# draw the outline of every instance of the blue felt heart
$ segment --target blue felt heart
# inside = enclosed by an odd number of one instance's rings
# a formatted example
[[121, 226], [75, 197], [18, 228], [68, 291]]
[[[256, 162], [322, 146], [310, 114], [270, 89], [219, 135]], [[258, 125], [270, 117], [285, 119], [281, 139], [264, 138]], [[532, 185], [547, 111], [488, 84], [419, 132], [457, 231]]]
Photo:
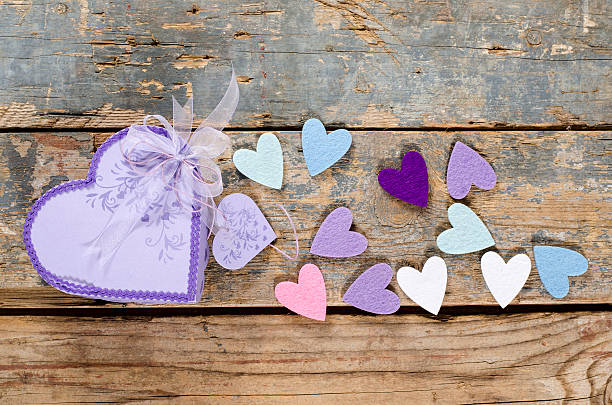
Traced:
[[263, 133], [258, 140], [256, 151], [244, 149], [237, 150], [233, 156], [234, 163], [237, 169], [246, 176], [255, 181], [266, 186], [278, 189], [282, 188], [283, 172], [283, 157], [281, 145], [279, 141], [275, 135], [271, 133]]
[[439, 235], [437, 239], [437, 244], [439, 249], [446, 253], [453, 254], [464, 254], [478, 251], [495, 245], [495, 242], [487, 228], [477, 215], [468, 207], [459, 203], [455, 203], [448, 208], [448, 218], [453, 228], [446, 230]]
[[577, 276], [586, 272], [588, 267], [588, 262], [586, 258], [578, 252], [564, 248], [552, 246], [534, 246], [533, 249], [536, 266], [541, 280], [547, 291], [555, 298], [563, 298], [569, 293], [569, 276]]
[[314, 176], [322, 172], [331, 166], [343, 156], [347, 152], [351, 145], [352, 141], [352, 137], [348, 130], [342, 129], [336, 130], [328, 134], [323, 125], [318, 119], [309, 119], [304, 125], [302, 131], [302, 146], [305, 159], [310, 175]]

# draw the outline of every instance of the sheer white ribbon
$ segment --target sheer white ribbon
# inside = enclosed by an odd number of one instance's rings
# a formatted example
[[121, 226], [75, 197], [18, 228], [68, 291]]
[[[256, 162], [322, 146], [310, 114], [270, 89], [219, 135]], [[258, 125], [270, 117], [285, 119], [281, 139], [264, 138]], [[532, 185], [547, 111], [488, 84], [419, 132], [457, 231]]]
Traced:
[[[239, 98], [239, 90], [233, 70], [231, 81], [222, 99], [210, 115], [192, 133], [193, 115], [193, 99], [189, 98], [183, 107], [173, 98], [173, 126], [161, 115], [147, 115], [142, 125], [132, 125], [120, 143], [121, 153], [125, 164], [119, 166], [123, 171], [121, 178], [128, 179], [127, 195], [115, 209], [107, 223], [97, 236], [86, 244], [85, 251], [89, 266], [95, 271], [104, 271], [128, 236], [138, 227], [168, 218], [170, 214], [191, 217], [194, 211], [201, 212], [203, 220], [210, 233], [219, 227], [216, 207], [213, 197], [220, 195], [224, 189], [220, 169], [212, 159], [220, 155], [230, 144], [228, 136], [221, 132], [234, 114]], [[151, 118], [158, 120], [165, 128], [166, 136], [155, 133], [147, 123]], [[147, 222], [142, 221], [146, 215]]]

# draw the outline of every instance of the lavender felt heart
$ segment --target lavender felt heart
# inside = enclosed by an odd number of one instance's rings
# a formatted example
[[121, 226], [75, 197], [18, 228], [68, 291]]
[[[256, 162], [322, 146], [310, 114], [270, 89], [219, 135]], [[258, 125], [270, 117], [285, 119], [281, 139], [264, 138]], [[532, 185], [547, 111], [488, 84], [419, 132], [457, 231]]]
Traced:
[[[101, 271], [99, 266], [91, 266], [91, 257], [85, 255], [85, 246], [100, 233], [121, 203], [126, 204], [126, 189], [143, 180], [141, 176], [126, 169], [119, 143], [129, 133], [127, 128], [110, 137], [96, 152], [92, 160], [87, 178], [62, 184], [45, 193], [33, 206], [24, 225], [24, 242], [33, 265], [44, 280], [55, 288], [68, 293], [111, 301], [126, 302], [160, 303], [164, 302], [185, 303], [196, 302], [200, 300], [204, 279], [204, 268], [208, 261], [208, 243], [200, 237], [208, 234], [204, 213], [195, 212], [186, 214], [177, 207], [168, 205], [163, 215], [153, 218], [143, 216], [135, 228], [122, 243], [110, 262]], [[149, 127], [156, 135], [168, 137], [167, 132], [163, 128]]]
[[402, 160], [401, 170], [396, 170], [391, 168], [383, 169], [378, 176], [378, 180], [381, 187], [390, 194], [402, 200], [414, 205], [425, 207], [427, 206], [429, 189], [427, 168], [424, 160], [421, 154], [415, 151], [410, 151], [405, 154]]
[[330, 213], [323, 222], [312, 243], [310, 252], [316, 255], [327, 257], [350, 257], [358, 255], [364, 252], [368, 244], [367, 239], [362, 235], [356, 232], [349, 231], [352, 223], [352, 213], [347, 207], [339, 207]]
[[393, 277], [393, 271], [390, 266], [384, 263], [380, 263], [371, 267], [360, 275], [349, 288], [343, 297], [343, 301], [353, 306], [368, 312], [379, 314], [391, 314], [397, 311], [400, 306], [400, 299], [396, 294], [386, 288]]
[[220, 203], [218, 208], [223, 214], [223, 223], [229, 230], [218, 232], [213, 240], [212, 249], [215, 260], [224, 268], [235, 270], [243, 267], [260, 252], [276, 239], [276, 235], [268, 222], [259, 208], [251, 198], [241, 193], [236, 193], [226, 196]]
[[477, 152], [460, 142], [456, 142], [451, 155], [447, 169], [447, 189], [452, 198], [459, 199], [463, 199], [469, 192], [472, 184], [479, 188], [486, 190], [492, 189], [496, 183], [496, 175], [490, 164], [481, 156]]

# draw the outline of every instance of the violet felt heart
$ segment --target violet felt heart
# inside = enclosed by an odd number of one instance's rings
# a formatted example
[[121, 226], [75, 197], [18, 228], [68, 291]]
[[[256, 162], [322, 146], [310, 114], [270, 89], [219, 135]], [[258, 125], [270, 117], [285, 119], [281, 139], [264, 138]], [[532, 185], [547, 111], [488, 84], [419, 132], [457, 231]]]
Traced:
[[[24, 224], [24, 242], [33, 265], [45, 281], [61, 291], [82, 296], [120, 302], [161, 303], [165, 302], [190, 303], [200, 301], [204, 278], [204, 268], [208, 261], [208, 244], [205, 238], [208, 232], [205, 224], [206, 214], [195, 211], [187, 211], [175, 204], [166, 206], [164, 214], [155, 218], [144, 215], [119, 247], [115, 254], [104, 267], [92, 266], [91, 257], [85, 254], [88, 243], [96, 238], [110, 221], [120, 204], [129, 205], [127, 189], [142, 181], [142, 176], [129, 171], [121, 150], [120, 142], [128, 132], [127, 128], [110, 137], [96, 152], [92, 160], [87, 178], [62, 184], [45, 193], [33, 206]], [[168, 136], [163, 128], [149, 127], [156, 135]]]
[[353, 283], [346, 292], [343, 297], [343, 301], [353, 306], [368, 312], [379, 314], [391, 314], [397, 311], [400, 306], [400, 299], [396, 294], [386, 288], [393, 277], [393, 270], [388, 264], [380, 263], [371, 267], [360, 275]]
[[378, 180], [381, 187], [390, 194], [402, 200], [414, 205], [426, 207], [428, 202], [428, 193], [429, 189], [427, 168], [424, 160], [421, 154], [415, 151], [410, 151], [405, 154], [402, 160], [401, 170], [396, 170], [391, 168], [383, 169], [378, 176]]
[[323, 222], [312, 243], [310, 252], [318, 256], [331, 257], [350, 257], [358, 255], [364, 252], [367, 247], [368, 242], [365, 236], [353, 231], [349, 231], [352, 223], [352, 213], [347, 207], [339, 207], [330, 213]]
[[490, 190], [495, 186], [497, 177], [491, 165], [478, 153], [461, 142], [456, 142], [451, 155], [447, 169], [447, 189], [452, 198], [457, 199], [463, 199], [469, 192], [472, 184], [479, 188], [486, 190]]
[[212, 249], [215, 260], [224, 268], [235, 270], [243, 267], [260, 252], [276, 239], [276, 235], [268, 222], [259, 208], [251, 198], [241, 193], [236, 193], [226, 196], [219, 204], [218, 208], [223, 214], [224, 224], [229, 230], [218, 232], [213, 241]]

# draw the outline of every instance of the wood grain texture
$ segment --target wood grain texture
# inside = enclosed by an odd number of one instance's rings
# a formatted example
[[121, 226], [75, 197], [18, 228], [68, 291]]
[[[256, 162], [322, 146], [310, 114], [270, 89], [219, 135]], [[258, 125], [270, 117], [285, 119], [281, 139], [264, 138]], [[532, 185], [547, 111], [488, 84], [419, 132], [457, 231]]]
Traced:
[[[95, 403], [342, 404], [499, 404], [503, 403], [612, 404], [612, 318], [611, 305], [612, 153], [612, 107], [610, 3], [606, 0], [429, 1], [413, 0], [155, 0], [126, 2], [98, 0], [0, 0], [0, 403], [21, 404]], [[299, 132], [276, 131], [284, 150], [285, 174], [281, 192], [257, 185], [236, 171], [229, 150], [220, 159], [227, 194], [240, 191], [255, 199], [279, 236], [275, 246], [292, 249], [290, 225], [275, 203], [283, 203], [297, 223], [302, 255], [293, 263], [268, 248], [240, 271], [227, 271], [212, 261], [207, 270], [203, 300], [197, 305], [160, 309], [81, 298], [60, 292], [44, 284], [29, 262], [21, 237], [25, 214], [36, 199], [59, 182], [85, 177], [94, 151], [114, 131], [141, 121], [145, 114], [171, 115], [171, 95], [194, 98], [199, 120], [219, 102], [234, 63], [242, 98], [231, 124], [233, 149], [255, 147], [259, 129], [296, 130], [307, 118], [318, 117], [330, 128], [351, 128], [354, 142], [350, 152], [328, 171], [311, 179], [304, 164]], [[465, 201], [488, 226], [504, 259], [525, 252], [533, 259], [532, 245], [549, 244], [576, 249], [590, 260], [588, 273], [571, 279], [570, 295], [558, 301], [546, 293], [535, 270], [508, 312], [484, 307], [496, 305], [481, 276], [478, 253], [458, 256], [440, 254], [434, 238], [449, 226], [445, 211], [452, 201], [445, 189], [445, 171], [453, 143], [459, 140], [481, 152], [497, 171], [498, 185], [489, 192], [472, 191]], [[418, 308], [404, 309], [392, 316], [365, 316], [357, 309], [331, 308], [324, 324], [290, 314], [274, 300], [273, 288], [279, 281], [296, 280], [298, 268], [309, 261], [321, 266], [331, 307], [345, 306], [340, 297], [360, 273], [375, 263], [388, 262], [395, 271], [406, 264], [420, 269], [428, 256], [442, 255], [449, 266], [449, 285], [440, 315], [434, 318]], [[344, 204], [354, 211], [354, 229], [368, 236], [370, 246], [362, 256], [343, 260], [314, 257], [307, 250], [322, 220], [333, 209]], [[403, 153], [415, 149], [424, 155], [430, 175], [430, 205], [424, 210], [398, 201], [380, 189], [375, 177], [382, 168], [399, 166]], [[400, 295], [403, 306], [414, 306], [393, 280], [390, 288]]]
[[[229, 271], [212, 262], [206, 270], [206, 285], [201, 306], [278, 306], [272, 290], [279, 281], [296, 279], [298, 269], [307, 262], [316, 263], [322, 270], [326, 281], [329, 305], [345, 305], [341, 300], [342, 295], [359, 274], [376, 263], [387, 262], [396, 270], [405, 265], [421, 268], [427, 257], [440, 254], [446, 261], [450, 272], [445, 305], [496, 305], [480, 273], [480, 253], [456, 256], [441, 254], [435, 243], [436, 236], [449, 226], [446, 210], [453, 202], [446, 191], [445, 172], [453, 142], [459, 140], [479, 151], [493, 165], [499, 181], [492, 191], [473, 191], [462, 201], [472, 208], [488, 227], [497, 243], [496, 249], [506, 260], [518, 253], [526, 253], [533, 259], [532, 245], [549, 244], [576, 249], [589, 259], [589, 271], [584, 275], [571, 278], [571, 291], [564, 300], [553, 299], [543, 288], [534, 265], [527, 284], [513, 304], [610, 303], [612, 299], [609, 258], [612, 252], [608, 230], [612, 227], [612, 200], [610, 196], [610, 132], [581, 132], [397, 132], [353, 131], [353, 145], [346, 156], [323, 174], [310, 178], [304, 163], [299, 132], [277, 132], [284, 151], [285, 167], [284, 185], [280, 192], [252, 182], [235, 170], [229, 149], [220, 159], [226, 194], [239, 191], [248, 194], [257, 202], [279, 236], [275, 245], [288, 250], [292, 248], [291, 229], [283, 213], [274, 205], [281, 202], [293, 216], [301, 243], [301, 256], [297, 262], [288, 261], [271, 249], [266, 249], [241, 270]], [[28, 207], [46, 190], [61, 181], [85, 176], [93, 144], [98, 145], [111, 134], [64, 133], [60, 135], [22, 133], [7, 135], [1, 149], [9, 159], [0, 162], [1, 183], [7, 191], [2, 197], [2, 236], [0, 254], [0, 305], [6, 307], [71, 306], [100, 306], [100, 302], [73, 297], [45, 287], [30, 263], [23, 248], [21, 229]], [[348, 259], [330, 259], [309, 255], [310, 244], [324, 217], [337, 206], [348, 206], [354, 213], [354, 228], [369, 238], [369, 247], [363, 255]], [[377, 172], [386, 167], [399, 168], [402, 155], [409, 150], [416, 150], [423, 154], [428, 167], [430, 182], [429, 206], [424, 209], [409, 205], [385, 193], [377, 184]], [[258, 134], [251, 132], [230, 132], [234, 150], [255, 147]], [[403, 305], [415, 305], [400, 291], [394, 279], [391, 286], [401, 296]]]
[[197, 109], [202, 115], [216, 104], [229, 78], [231, 60], [239, 77], [242, 101], [231, 125], [242, 128], [282, 126], [295, 127], [314, 114], [334, 126], [379, 128], [556, 126], [593, 127], [612, 123], [610, 67], [612, 48], [609, 4], [606, 0], [479, 1], [333, 0], [195, 1], [191, 0], [112, 2], [101, 0], [26, 0], [0, 2], [0, 73], [0, 128], [30, 127], [51, 128], [121, 128], [140, 120], [146, 112], [170, 115], [170, 95], [195, 95]]
[[414, 315], [371, 317], [332, 315], [324, 324], [294, 316], [232, 316], [148, 318], [140, 317], [73, 318], [69, 317], [10, 317], [0, 323], [0, 402], [31, 404], [86, 403], [166, 403], [170, 402], [220, 404], [352, 404], [356, 403], [421, 404], [475, 404], [528, 403], [605, 405], [612, 401], [612, 316], [607, 312], [565, 314], [538, 313], [507, 316], [464, 316], [440, 321]]

